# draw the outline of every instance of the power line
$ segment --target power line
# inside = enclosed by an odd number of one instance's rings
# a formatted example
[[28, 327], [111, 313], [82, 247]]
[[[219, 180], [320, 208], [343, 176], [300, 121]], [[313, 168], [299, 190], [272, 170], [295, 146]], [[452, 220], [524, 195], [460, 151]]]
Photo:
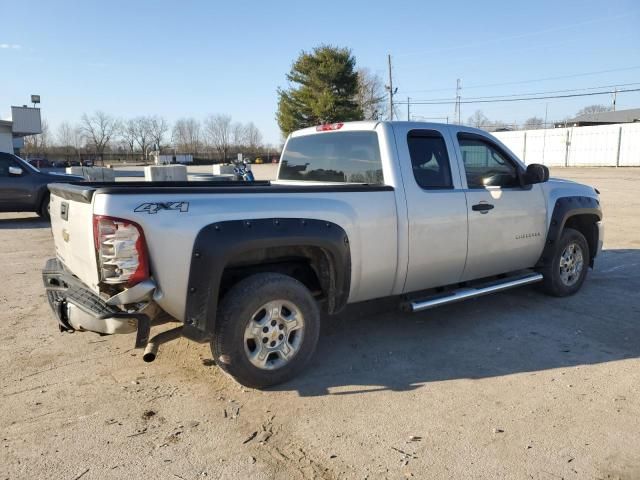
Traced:
[[[474, 100], [497, 99], [512, 97], [530, 96], [537, 95], [543, 95], [559, 93], [580, 92], [590, 90], [595, 90], [607, 88], [611, 88], [626, 87], [640, 85], [640, 82], [636, 82], [632, 83], [614, 84], [589, 87], [569, 89], [556, 90], [537, 92], [532, 92], [502, 95], [475, 97], [469, 97], [465, 99], [469, 101]], [[414, 100], [414, 102], [422, 101], [424, 102], [447, 101], [451, 100], [450, 96], [445, 98], [440, 98], [422, 99]]]
[[[514, 102], [518, 101], [541, 100], [550, 99], [579, 97], [603, 95], [611, 95], [612, 91], [604, 91], [600, 92], [579, 93], [562, 95], [544, 96], [531, 97], [513, 98], [507, 98], [488, 100], [458, 100], [457, 104], [486, 103]], [[412, 101], [412, 105], [432, 105], [453, 104], [457, 101], [447, 100], [449, 101]], [[638, 92], [640, 88], [632, 89], [617, 90], [617, 93]], [[396, 104], [403, 104], [407, 102], [396, 102]]]
[[[556, 80], [563, 79], [602, 74], [606, 73], [610, 73], [640, 69], [640, 65], [636, 66], [613, 69], [588, 72], [551, 77], [517, 81], [498, 83], [466, 86], [465, 90], [471, 89], [513, 85], [532, 83], [541, 82], [551, 80]], [[441, 88], [418, 90], [403, 90], [399, 93], [418, 93], [444, 91], [451, 91], [451, 87], [447, 87], [445, 88]]]

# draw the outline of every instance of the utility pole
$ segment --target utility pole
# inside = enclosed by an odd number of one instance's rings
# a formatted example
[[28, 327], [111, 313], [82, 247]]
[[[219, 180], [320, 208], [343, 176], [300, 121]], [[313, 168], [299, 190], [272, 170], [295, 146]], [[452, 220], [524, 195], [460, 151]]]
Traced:
[[389, 92], [389, 120], [393, 120], [394, 113], [393, 108], [393, 97], [395, 93], [393, 86], [392, 73], [392, 69], [391, 56], [392, 55], [388, 54], [388, 80], [389, 82], [386, 88]]
[[456, 90], [456, 98], [455, 107], [454, 118], [457, 118], [457, 123], [460, 124], [461, 122], [461, 107], [460, 103], [461, 99], [461, 81], [458, 77], [457, 81]]
[[407, 121], [410, 121], [410, 97], [407, 97]]
[[614, 90], [613, 94], [612, 105], [612, 111], [616, 111], [617, 90], [617, 86]]

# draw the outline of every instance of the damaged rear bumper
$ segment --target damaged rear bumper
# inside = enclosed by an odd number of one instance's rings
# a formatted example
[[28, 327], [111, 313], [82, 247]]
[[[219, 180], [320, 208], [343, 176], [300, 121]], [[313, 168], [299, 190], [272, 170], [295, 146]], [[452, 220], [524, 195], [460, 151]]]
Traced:
[[113, 298], [106, 301], [89, 289], [77, 278], [67, 271], [59, 260], [54, 258], [47, 261], [42, 273], [44, 285], [49, 303], [61, 331], [90, 331], [102, 334], [117, 334], [137, 332], [136, 347], [143, 347], [148, 342], [150, 326], [150, 317], [142, 311], [148, 306], [149, 302], [143, 303], [142, 307], [132, 311], [126, 311], [119, 308], [114, 304]]

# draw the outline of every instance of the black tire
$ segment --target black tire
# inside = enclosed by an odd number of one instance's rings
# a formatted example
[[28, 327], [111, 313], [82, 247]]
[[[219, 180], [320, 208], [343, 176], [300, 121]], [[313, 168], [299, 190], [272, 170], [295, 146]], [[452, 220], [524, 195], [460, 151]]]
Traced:
[[49, 221], [50, 219], [50, 213], [49, 209], [50, 201], [50, 194], [48, 193], [44, 195], [37, 213], [41, 217], [45, 220]]
[[[541, 272], [544, 278], [542, 284], [543, 291], [548, 294], [553, 296], [562, 297], [572, 295], [579, 291], [586, 277], [589, 266], [590, 255], [588, 243], [582, 233], [571, 228], [565, 228], [562, 233], [554, 251], [553, 258], [543, 268]], [[582, 259], [582, 267], [578, 275], [571, 277], [571, 283], [567, 284], [563, 279], [561, 275], [561, 261], [563, 253], [567, 247], [573, 244], [577, 245], [581, 249]]]
[[[214, 335], [211, 347], [213, 357], [219, 367], [242, 385], [253, 388], [262, 388], [282, 383], [292, 378], [304, 368], [312, 357], [317, 345], [320, 329], [320, 312], [317, 304], [310, 292], [301, 282], [289, 276], [277, 273], [259, 273], [241, 280], [226, 293], [219, 306]], [[257, 313], [266, 303], [282, 299], [296, 307], [303, 318], [304, 326], [297, 350], [293, 357], [280, 367], [269, 370], [258, 367], [251, 362], [247, 350], [250, 346], [245, 340], [245, 330], [249, 324], [255, 320]], [[276, 354], [277, 360], [281, 357]]]

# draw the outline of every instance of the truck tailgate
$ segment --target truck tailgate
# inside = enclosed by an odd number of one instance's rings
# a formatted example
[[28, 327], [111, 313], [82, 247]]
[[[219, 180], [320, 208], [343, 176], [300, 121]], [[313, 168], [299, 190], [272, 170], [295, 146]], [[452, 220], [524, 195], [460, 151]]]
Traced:
[[60, 184], [50, 185], [50, 205], [51, 227], [55, 246], [56, 256], [68, 270], [94, 291], [98, 292], [98, 286], [99, 280], [96, 255], [93, 236], [93, 203], [84, 199], [77, 199], [65, 194], [66, 188], [73, 189], [73, 185]]

